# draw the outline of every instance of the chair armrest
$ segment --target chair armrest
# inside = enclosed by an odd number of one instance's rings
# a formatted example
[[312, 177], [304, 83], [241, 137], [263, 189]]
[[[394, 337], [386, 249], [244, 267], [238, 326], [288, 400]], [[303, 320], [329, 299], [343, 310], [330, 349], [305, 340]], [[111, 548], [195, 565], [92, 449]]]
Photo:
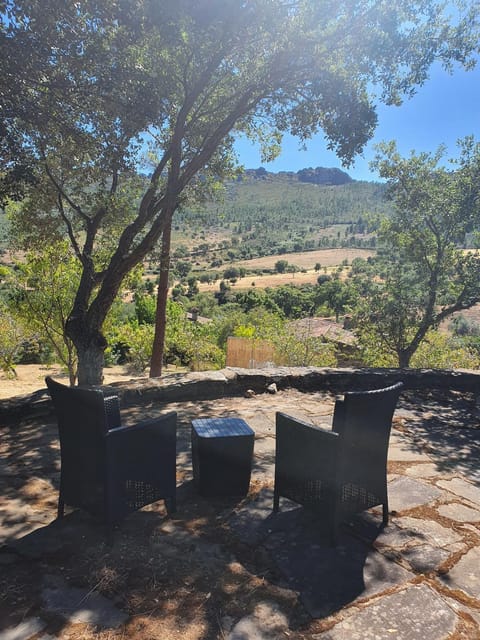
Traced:
[[159, 437], [167, 439], [172, 437], [176, 438], [176, 412], [171, 412], [155, 418], [147, 419], [130, 426], [126, 425], [122, 425], [109, 429], [106, 435], [107, 439], [128, 439], [137, 437], [141, 437], [143, 433], [148, 432], [156, 433]]
[[288, 469], [290, 473], [298, 477], [302, 477], [306, 475], [313, 477], [323, 477], [329, 474], [334, 474], [339, 440], [339, 435], [333, 431], [304, 422], [277, 411], [276, 418], [276, 469], [281, 470], [283, 466]]
[[292, 430], [298, 433], [298, 429], [306, 429], [310, 434], [312, 438], [324, 439], [328, 443], [336, 441], [338, 437], [338, 433], [335, 433], [332, 429], [308, 423], [288, 415], [281, 412], [276, 412], [276, 422], [277, 430], [285, 430], [287, 431]]
[[164, 470], [166, 474], [170, 470], [175, 469], [176, 461], [176, 427], [177, 415], [174, 411], [155, 418], [146, 420], [131, 426], [123, 426], [109, 430], [105, 436], [107, 458], [110, 466], [115, 469], [116, 476], [135, 477], [147, 477], [152, 474], [156, 476]]

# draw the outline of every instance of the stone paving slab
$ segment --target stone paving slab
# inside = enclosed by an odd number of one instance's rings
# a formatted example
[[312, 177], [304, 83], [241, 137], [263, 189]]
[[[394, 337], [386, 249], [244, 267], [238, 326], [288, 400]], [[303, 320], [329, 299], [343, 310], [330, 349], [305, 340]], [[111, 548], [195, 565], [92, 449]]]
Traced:
[[70, 586], [61, 579], [55, 576], [47, 576], [45, 585], [42, 591], [42, 599], [44, 607], [47, 611], [61, 615], [67, 621], [71, 623], [84, 623], [94, 625], [105, 629], [118, 627], [128, 619], [128, 615], [116, 608], [112, 602], [95, 591]]
[[[357, 531], [356, 527], [342, 532], [339, 544], [336, 548], [329, 546], [327, 533], [323, 530], [321, 520], [289, 500], [281, 499], [279, 514], [272, 514], [273, 491], [263, 489], [254, 502], [250, 502], [233, 514], [229, 521], [230, 529], [239, 540], [252, 546], [263, 544], [282, 573], [290, 588], [299, 592], [304, 605], [312, 617], [323, 617], [339, 609], [346, 603], [359, 598], [364, 598], [411, 579], [413, 575], [384, 555], [380, 554], [351, 534]], [[378, 534], [378, 522], [373, 520], [370, 527]], [[372, 536], [371, 529], [367, 535]]]
[[403, 434], [397, 433], [394, 430], [391, 434], [388, 455], [388, 460], [398, 462], [429, 462], [430, 459], [426, 453], [412, 443], [412, 440]]
[[[451, 532], [447, 529], [436, 523], [429, 521], [417, 520], [418, 524], [416, 527], [415, 521], [411, 527], [409, 521], [416, 520], [412, 518], [405, 518], [401, 519], [396, 519], [380, 532], [375, 541], [375, 546], [382, 549], [385, 548], [399, 552], [403, 555], [412, 548], [436, 545], [437, 540], [443, 540], [446, 542], [439, 544], [442, 548], [449, 544], [447, 541]], [[460, 542], [461, 538], [458, 536], [451, 539], [456, 545], [461, 550]], [[453, 548], [449, 553], [453, 553]]]
[[407, 517], [396, 518], [395, 522], [398, 526], [412, 534], [414, 540], [418, 543], [426, 542], [441, 548], [454, 545], [463, 539], [455, 530], [445, 527], [434, 521], [421, 518]]
[[15, 498], [9, 499], [2, 498], [0, 501], [0, 544], [24, 536], [38, 528], [47, 525], [52, 519], [52, 515], [47, 512], [35, 509], [22, 499]]
[[[276, 519], [272, 514], [273, 506], [273, 490], [266, 489], [262, 489], [253, 501], [249, 501], [243, 508], [235, 510], [229, 519], [229, 527], [235, 537], [243, 543], [253, 546], [261, 542], [271, 531], [275, 525]], [[291, 502], [291, 508], [297, 508]]]
[[27, 619], [17, 625], [10, 627], [3, 631], [0, 631], [0, 640], [29, 640], [44, 630], [47, 625], [45, 621], [38, 617]]
[[[76, 540], [83, 535], [91, 537], [93, 532], [91, 518], [82, 511], [78, 510], [66, 515], [60, 520], [52, 520], [52, 514], [49, 515], [50, 521], [46, 526], [37, 526], [27, 534], [14, 539], [9, 539], [7, 543], [6, 548], [10, 549], [22, 556], [31, 560], [38, 560], [43, 559], [63, 549], [68, 541]], [[103, 530], [96, 532], [103, 535]], [[101, 529], [98, 525], [96, 529]]]
[[412, 427], [409, 436], [417, 442], [423, 442], [430, 459], [438, 464], [440, 471], [449, 474], [454, 472], [459, 473], [473, 482], [480, 487], [480, 467], [477, 462], [480, 457], [480, 430], [477, 426], [473, 427], [471, 414], [464, 412], [457, 413], [446, 411], [429, 419], [418, 420]]
[[438, 513], [441, 515], [457, 522], [465, 523], [474, 522], [480, 522], [480, 510], [476, 510], [459, 503], [451, 503], [447, 504], [441, 505], [437, 508]]
[[402, 476], [395, 479], [388, 484], [389, 506], [390, 510], [401, 512], [402, 511], [431, 503], [441, 496], [441, 491], [434, 486], [409, 477]]
[[236, 624], [230, 633], [226, 636], [227, 640], [277, 640], [284, 637], [288, 638], [288, 620], [275, 603], [267, 602], [261, 602], [255, 608], [254, 612], [250, 615], [243, 618]]
[[284, 514], [281, 528], [271, 533], [264, 543], [272, 558], [286, 579], [290, 588], [299, 592], [302, 603], [313, 618], [324, 617], [359, 599], [367, 598], [413, 579], [414, 575], [389, 558], [377, 552], [360, 540], [346, 532], [341, 533], [337, 547], [329, 546], [317, 523], [313, 519], [308, 526], [300, 513], [293, 511]]
[[274, 436], [261, 436], [255, 438], [254, 445], [254, 457], [257, 455], [266, 456], [274, 460], [275, 440]]
[[457, 477], [450, 480], [438, 480], [437, 485], [480, 506], [480, 487], [477, 486], [469, 482], [462, 478]]
[[402, 591], [386, 596], [347, 618], [338, 624], [331, 630], [324, 633], [315, 635], [311, 640], [446, 640], [455, 629], [458, 619], [448, 604], [435, 592], [426, 585], [408, 587]]
[[475, 598], [480, 598], [480, 548], [474, 547], [467, 552], [446, 575], [442, 576], [442, 580], [445, 585], [452, 589], [460, 589], [465, 592], [468, 596]]
[[437, 548], [427, 544], [405, 549], [402, 554], [402, 558], [405, 559], [413, 571], [422, 574], [437, 572], [443, 563], [450, 558], [451, 552], [447, 549]]
[[440, 471], [436, 463], [429, 462], [419, 464], [415, 464], [405, 470], [405, 474], [410, 477], [417, 478], [430, 478], [437, 477]]

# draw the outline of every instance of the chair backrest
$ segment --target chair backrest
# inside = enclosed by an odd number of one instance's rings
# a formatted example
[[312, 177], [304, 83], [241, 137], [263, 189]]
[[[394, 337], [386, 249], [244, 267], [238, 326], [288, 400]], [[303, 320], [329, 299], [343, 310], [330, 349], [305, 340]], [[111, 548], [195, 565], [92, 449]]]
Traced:
[[334, 424], [334, 429], [341, 435], [340, 458], [341, 473], [349, 477], [350, 481], [355, 482], [357, 474], [359, 478], [370, 474], [374, 475], [386, 467], [389, 440], [393, 416], [400, 393], [404, 384], [400, 382], [386, 388], [368, 391], [346, 392], [344, 398], [336, 412], [339, 417]]
[[103, 394], [101, 390], [65, 386], [47, 376], [46, 381], [53, 403], [57, 418], [61, 452], [62, 475], [61, 480], [72, 504], [98, 503], [98, 510], [103, 509], [103, 489], [105, 474], [105, 435], [108, 425]]

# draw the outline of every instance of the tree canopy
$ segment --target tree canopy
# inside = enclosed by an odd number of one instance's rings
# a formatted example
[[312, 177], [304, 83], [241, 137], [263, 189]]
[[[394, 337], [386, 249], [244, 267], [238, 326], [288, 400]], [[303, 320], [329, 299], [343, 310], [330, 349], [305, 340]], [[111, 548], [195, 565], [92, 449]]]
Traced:
[[357, 323], [361, 326], [364, 338], [368, 337], [382, 349], [397, 356], [399, 366], [409, 366], [410, 360], [431, 329], [436, 329], [443, 320], [454, 313], [468, 308], [480, 301], [480, 255], [478, 251], [468, 251], [463, 249], [467, 233], [479, 225], [480, 213], [480, 145], [469, 138], [460, 142], [460, 158], [450, 167], [441, 164], [446, 150], [440, 148], [435, 154], [419, 153], [402, 159], [394, 143], [382, 144], [375, 163], [380, 173], [388, 182], [388, 193], [395, 207], [393, 218], [384, 221], [379, 234], [381, 249], [371, 268], [359, 276], [362, 302], [357, 311]]
[[265, 161], [275, 156], [285, 131], [303, 140], [322, 130], [327, 144], [348, 165], [374, 133], [377, 103], [398, 104], [426, 80], [431, 63], [471, 65], [478, 43], [478, 8], [446, 16], [443, 3], [432, 0], [399, 0], [394, 4], [381, 0], [194, 0], [81, 0], [72, 4], [57, 0], [5, 0], [0, 3], [0, 54], [2, 59], [0, 123], [3, 188], [7, 195], [15, 171], [23, 171], [26, 200], [17, 215], [17, 234], [23, 228], [26, 244], [67, 236], [81, 267], [80, 282], [65, 330], [77, 349], [79, 384], [100, 383], [105, 343], [101, 328], [125, 275], [164, 238], [176, 209], [230, 171], [235, 163], [232, 147], [236, 132], [261, 141]]

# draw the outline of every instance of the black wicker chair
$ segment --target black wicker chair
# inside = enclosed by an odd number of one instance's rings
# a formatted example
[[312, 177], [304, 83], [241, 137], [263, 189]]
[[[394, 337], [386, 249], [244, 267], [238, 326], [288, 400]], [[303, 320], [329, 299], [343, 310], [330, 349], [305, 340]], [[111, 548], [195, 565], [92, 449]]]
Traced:
[[276, 439], [274, 511], [278, 511], [280, 495], [317, 512], [326, 520], [331, 543], [335, 544], [340, 523], [347, 520], [354, 514], [377, 505], [383, 505], [383, 525], [388, 524], [387, 465], [387, 453], [393, 414], [403, 385], [401, 382], [383, 389], [345, 393], [344, 400], [337, 400], [335, 405], [332, 430], [323, 429], [297, 420], [282, 413], [276, 413]]
[[107, 527], [108, 543], [113, 543], [113, 529], [126, 515], [160, 499], [164, 499], [168, 513], [175, 511], [176, 505], [176, 413], [172, 412], [128, 427], [121, 426], [118, 396], [106, 396], [100, 389], [68, 387], [47, 376], [46, 381], [57, 416], [61, 453], [61, 469], [58, 508], [58, 518], [64, 517], [64, 504], [82, 509], [104, 521]]

